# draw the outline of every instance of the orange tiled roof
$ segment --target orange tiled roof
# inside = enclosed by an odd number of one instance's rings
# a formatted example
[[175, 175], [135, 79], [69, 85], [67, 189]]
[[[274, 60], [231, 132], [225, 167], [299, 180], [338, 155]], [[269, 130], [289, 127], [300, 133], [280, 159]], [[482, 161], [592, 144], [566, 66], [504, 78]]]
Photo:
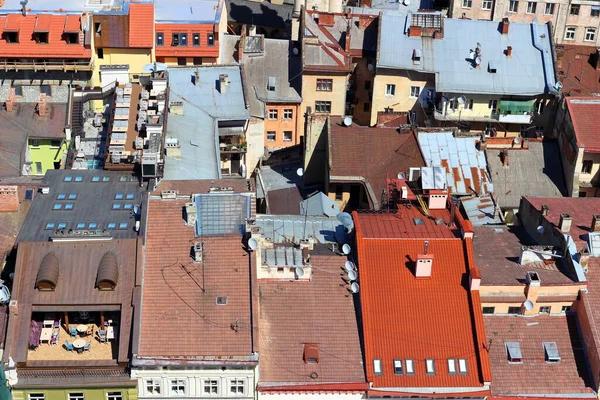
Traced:
[[154, 43], [154, 3], [131, 3], [129, 11], [129, 46], [136, 48], [144, 48], [153, 47]]
[[81, 16], [75, 15], [67, 15], [67, 17], [65, 23], [64, 31], [67, 32], [78, 32], [81, 30], [80, 17]]
[[[491, 379], [487, 350], [483, 349], [485, 336], [478, 292], [472, 293], [468, 290], [468, 273], [473, 261], [470, 239], [441, 237], [429, 239], [428, 253], [434, 256], [431, 278], [416, 279], [413, 270], [417, 255], [424, 252], [424, 237], [404, 238], [401, 232], [394, 238], [379, 238], [376, 231], [364, 232], [362, 221], [365, 215], [354, 213], [356, 227], [365, 354], [367, 380], [373, 384], [373, 388], [464, 388], [466, 393], [485, 388], [484, 383]], [[393, 364], [396, 359], [402, 360], [411, 359], [414, 363], [414, 375], [395, 375]], [[466, 359], [467, 374], [449, 375], [447, 359]], [[434, 359], [435, 375], [426, 375], [426, 359]], [[381, 359], [383, 375], [375, 375], [373, 365], [375, 359]], [[368, 218], [385, 218], [387, 215], [369, 215]], [[440, 229], [451, 229], [440, 225]]]
[[[0, 29], [11, 32], [18, 31], [19, 43], [8, 43], [4, 40], [0, 41], [0, 57], [5, 58], [71, 58], [84, 59], [91, 58], [91, 50], [85, 47], [82, 40], [76, 44], [69, 44], [64, 40], [63, 33], [67, 32], [77, 32], [81, 31], [79, 24], [79, 16], [74, 16], [45, 14], [33, 15], [10, 14], [5, 16], [0, 16]], [[33, 31], [49, 31], [48, 43], [36, 43], [33, 36]], [[68, 22], [71, 29], [65, 29]], [[78, 25], [75, 30], [75, 24], [74, 19]]]

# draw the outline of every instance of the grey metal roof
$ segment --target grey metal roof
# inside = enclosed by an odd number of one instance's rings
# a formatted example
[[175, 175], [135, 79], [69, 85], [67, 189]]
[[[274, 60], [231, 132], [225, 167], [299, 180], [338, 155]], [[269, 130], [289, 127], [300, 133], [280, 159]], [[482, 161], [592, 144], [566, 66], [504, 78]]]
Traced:
[[218, 8], [219, 0], [179, 0], [175, 1], [157, 0], [154, 1], [155, 7], [155, 22], [164, 23], [169, 22], [178, 23], [219, 22], [218, 17], [221, 11]]
[[294, 216], [258, 215], [255, 223], [263, 237], [271, 239], [275, 243], [297, 243], [304, 238], [314, 237], [318, 242], [323, 244], [339, 242], [345, 242], [347, 236], [344, 232], [344, 227], [336, 218], [314, 217]]
[[261, 2], [257, 2], [249, 0], [226, 0], [228, 15], [228, 20], [249, 25], [266, 26], [276, 28], [285, 29], [291, 20], [293, 9], [293, 4], [273, 4], [267, 1]]
[[[134, 229], [135, 223], [133, 212], [135, 205], [145, 206], [145, 190], [141, 188], [137, 178], [126, 173], [97, 170], [51, 170], [46, 173], [42, 186], [49, 186], [49, 194], [38, 193], [35, 197], [16, 242], [31, 241], [48, 241], [50, 237], [81, 236], [111, 236], [116, 239], [133, 238], [138, 236]], [[56, 231], [65, 231], [57, 235]], [[120, 226], [121, 222], [128, 226]], [[63, 222], [65, 227], [59, 226]], [[53, 227], [47, 226], [54, 223]]]
[[265, 264], [270, 267], [295, 267], [299, 266], [300, 267], [304, 266], [303, 258], [301, 249], [294, 247], [279, 247], [269, 249], [261, 248], [261, 256], [262, 264]]
[[197, 211], [197, 219], [196, 232], [198, 236], [209, 235], [244, 234], [246, 219], [251, 217], [250, 196], [239, 194], [223, 194], [211, 193], [209, 194], [201, 194], [195, 195], [195, 200]]
[[471, 193], [473, 189], [478, 195], [493, 192], [493, 186], [487, 172], [487, 163], [484, 152], [477, 150], [475, 142], [479, 139], [474, 137], [454, 137], [452, 132], [418, 132], [418, 141], [425, 161], [428, 167], [437, 167], [442, 166], [446, 168], [446, 178], [451, 194], [464, 195]]
[[322, 192], [319, 192], [314, 195], [300, 202], [300, 215], [319, 216], [336, 217], [340, 212], [339, 208], [336, 202], [331, 199]]
[[462, 206], [466, 213], [468, 218], [474, 226], [502, 224], [500, 217], [496, 211], [496, 208], [491, 195], [485, 195], [481, 196], [476, 196], [469, 198], [465, 198], [461, 199]]
[[[250, 115], [246, 107], [242, 86], [240, 70], [238, 66], [212, 66], [208, 67], [180, 68], [168, 68], [168, 74], [170, 93], [170, 101], [183, 101], [183, 115], [169, 114], [167, 125], [167, 137], [177, 138], [181, 147], [181, 157], [166, 156], [164, 179], [175, 180], [218, 179], [220, 174], [219, 165], [219, 145], [216, 133], [219, 120], [239, 121], [241, 126], [249, 119]], [[227, 74], [230, 82], [224, 94], [219, 91], [217, 83], [221, 74]], [[200, 76], [198, 85], [194, 85], [191, 78], [197, 70]]]
[[562, 197], [566, 191], [560, 159], [560, 153], [557, 143], [549, 142], [530, 142], [528, 150], [519, 149], [508, 152], [509, 165], [504, 167], [500, 157], [501, 149], [486, 149], [486, 156], [491, 178], [496, 190], [495, 194], [498, 204], [501, 208], [518, 208], [522, 197], [527, 196], [554, 197]]
[[[444, 18], [444, 37], [440, 39], [407, 36], [410, 15], [403, 15], [396, 13], [384, 13], [381, 19], [381, 31], [378, 67], [385, 68], [414, 70], [436, 74], [436, 90], [443, 92], [524, 95], [534, 95], [554, 90], [555, 80], [550, 38], [551, 34], [547, 25], [518, 23], [510, 23], [508, 35], [502, 35], [499, 30], [499, 22]], [[479, 69], [473, 67], [470, 56], [477, 43], [481, 43], [482, 63]], [[422, 51], [421, 65], [414, 65], [412, 59], [414, 49]], [[497, 66], [497, 73], [490, 73], [487, 68], [489, 61]], [[512, 57], [507, 57], [504, 53], [508, 46], [512, 46]]]

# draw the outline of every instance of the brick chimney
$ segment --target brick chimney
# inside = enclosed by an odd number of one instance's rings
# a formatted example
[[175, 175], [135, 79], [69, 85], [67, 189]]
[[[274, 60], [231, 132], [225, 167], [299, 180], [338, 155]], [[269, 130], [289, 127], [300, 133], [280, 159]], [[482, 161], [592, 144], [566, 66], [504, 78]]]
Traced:
[[506, 55], [507, 57], [511, 57], [512, 55], [512, 46], [508, 46], [506, 50]]
[[433, 254], [427, 254], [429, 243], [430, 242], [426, 240], [424, 243], [424, 254], [418, 254], [416, 262], [415, 274], [416, 278], [431, 278], [433, 259]]
[[600, 232], [600, 214], [595, 214], [597, 215], [593, 215], [592, 219], [591, 228], [590, 227], [591, 232]]
[[566, 213], [561, 213], [560, 215], [559, 224], [559, 228], [562, 233], [569, 233], [571, 228], [572, 220], [570, 214]]
[[504, 166], [509, 166], [509, 156], [508, 149], [506, 149], [502, 151], [500, 155], [501, 157], [503, 167]]
[[503, 35], [507, 35], [509, 32], [509, 19], [507, 18], [503, 18], [501, 24], [500, 22], [501, 32]]
[[481, 279], [481, 276], [479, 268], [475, 267], [474, 267], [470, 269], [469, 274], [470, 281], [469, 286], [471, 291], [479, 291]]
[[547, 216], [549, 211], [549, 207], [546, 205], [542, 205], [541, 210], [541, 215], [543, 216]]
[[38, 115], [41, 117], [45, 117], [46, 115], [46, 94], [41, 92], [37, 106], [38, 111]]
[[10, 88], [9, 93], [9, 95], [5, 103], [7, 113], [8, 112], [12, 112], [14, 109], [14, 105], [15, 101], [16, 93], [14, 88]]
[[409, 29], [409, 36], [412, 37], [422, 36], [422, 27], [418, 26], [411, 26]]
[[240, 64], [242, 62], [244, 53], [246, 39], [247, 33], [246, 27], [247, 26], [243, 25], [241, 30], [241, 34], [240, 38], [238, 42], [237, 60]]

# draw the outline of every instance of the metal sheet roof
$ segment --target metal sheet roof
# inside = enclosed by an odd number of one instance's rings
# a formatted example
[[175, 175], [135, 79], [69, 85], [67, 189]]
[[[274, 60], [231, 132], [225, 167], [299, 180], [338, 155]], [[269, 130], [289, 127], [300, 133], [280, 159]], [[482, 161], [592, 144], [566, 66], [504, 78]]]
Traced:
[[315, 216], [319, 216], [336, 217], [340, 212], [338, 205], [335, 202], [322, 192], [318, 192], [318, 193], [300, 202], [300, 211], [301, 215]]
[[314, 237], [320, 243], [328, 243], [345, 242], [346, 235], [342, 224], [335, 218], [292, 216], [279, 216], [270, 215], [266, 216], [257, 216], [256, 221], [256, 225], [259, 229], [259, 233], [266, 238], [270, 238], [274, 243], [297, 243], [304, 238]]
[[249, 196], [238, 194], [221, 194], [212, 193], [208, 194], [199, 194], [195, 196], [197, 212], [197, 219], [196, 232], [198, 236], [209, 235], [244, 234], [246, 219], [250, 217], [251, 213], [250, 200]]
[[302, 250], [295, 247], [281, 247], [277, 248], [273, 248], [269, 249], [261, 248], [261, 256], [262, 264], [266, 264], [269, 267], [303, 267], [303, 263]]
[[491, 195], [478, 196], [480, 197], [475, 196], [470, 198], [464, 198], [460, 200], [468, 218], [474, 226], [489, 225], [501, 224], [502, 222], [496, 210], [496, 208]]
[[[510, 23], [508, 35], [502, 35], [497, 27], [499, 22], [444, 18], [444, 37], [440, 39], [409, 37], [407, 33], [409, 27], [408, 16], [395, 13], [384, 13], [381, 19], [381, 31], [378, 67], [385, 68], [415, 70], [425, 72], [436, 73], [436, 90], [443, 92], [530, 95], [540, 94], [551, 90], [555, 83], [554, 68], [551, 52], [550, 34], [547, 25], [518, 23]], [[481, 68], [474, 68], [469, 56], [478, 43], [481, 44], [482, 64]], [[413, 50], [421, 50], [423, 55], [420, 64], [415, 65], [412, 60]], [[486, 67], [491, 62], [497, 69], [497, 73], [490, 73]], [[508, 45], [512, 47], [512, 57], [506, 57], [504, 53]]]

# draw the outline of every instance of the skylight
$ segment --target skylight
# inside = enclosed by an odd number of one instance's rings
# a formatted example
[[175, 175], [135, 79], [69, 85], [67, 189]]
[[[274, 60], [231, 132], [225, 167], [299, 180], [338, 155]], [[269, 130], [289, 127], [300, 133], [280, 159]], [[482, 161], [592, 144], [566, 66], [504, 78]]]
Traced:
[[107, 182], [110, 181], [110, 177], [108, 176], [103, 176], [102, 179], [103, 182]]
[[131, 200], [135, 198], [135, 194], [133, 193], [127, 193], [126, 195], [126, 199], [129, 200]]
[[414, 375], [414, 364], [412, 359], [407, 359], [405, 360], [406, 374], [409, 375]]
[[114, 199], [117, 200], [122, 200], [124, 198], [124, 194], [120, 193], [116, 193]]
[[382, 366], [381, 359], [374, 359], [373, 362], [373, 366], [374, 374], [377, 375], [381, 375], [383, 374], [382, 370]]
[[119, 181], [123, 182], [128, 180], [127, 176], [121, 176], [119, 179]]
[[84, 223], [77, 223], [76, 228], [77, 229], [84, 229], [86, 226], [86, 224]]
[[112, 210], [120, 210], [122, 206], [121, 203], [113, 203], [112, 206]]
[[62, 200], [66, 199], [66, 194], [64, 193], [59, 193], [57, 196], [57, 200]]
[[125, 210], [129, 210], [133, 209], [133, 204], [131, 203], [125, 203], [123, 207]]
[[119, 229], [127, 229], [128, 227], [128, 223], [126, 222], [122, 222], [120, 223], [119, 224]]
[[65, 176], [63, 180], [65, 181], [63, 182], [70, 182], [74, 179], [73, 178], [72, 176]]
[[88, 229], [97, 229], [98, 225], [96, 222], [93, 222], [88, 224]]
[[76, 176], [74, 180], [76, 182], [81, 182], [83, 181], [83, 177], [81, 176]]
[[109, 222], [107, 225], [107, 229], [116, 229], [117, 225], [115, 222]]
[[558, 349], [556, 342], [543, 342], [543, 345], [545, 353], [546, 362], [551, 363], [555, 363], [560, 362], [561, 358], [559, 354]]
[[75, 193], [71, 193], [68, 195], [68, 199], [71, 200], [76, 200], [77, 198], [77, 194]]
[[65, 210], [72, 210], [74, 206], [74, 204], [72, 203], [66, 203], [64, 207]]
[[51, 230], [55, 228], [55, 223], [51, 222], [50, 222], [46, 224], [45, 229], [47, 230]]
[[67, 223], [65, 222], [59, 222], [57, 226], [57, 229], [65, 229], [67, 227]]
[[505, 342], [505, 346], [507, 353], [508, 362], [511, 363], [522, 363], [522, 357], [520, 349], [520, 343], [518, 342]]
[[56, 203], [54, 204], [52, 209], [55, 210], [61, 210], [62, 208], [62, 204], [58, 203]]
[[93, 176], [91, 180], [93, 182], [99, 182], [100, 180], [100, 176]]

